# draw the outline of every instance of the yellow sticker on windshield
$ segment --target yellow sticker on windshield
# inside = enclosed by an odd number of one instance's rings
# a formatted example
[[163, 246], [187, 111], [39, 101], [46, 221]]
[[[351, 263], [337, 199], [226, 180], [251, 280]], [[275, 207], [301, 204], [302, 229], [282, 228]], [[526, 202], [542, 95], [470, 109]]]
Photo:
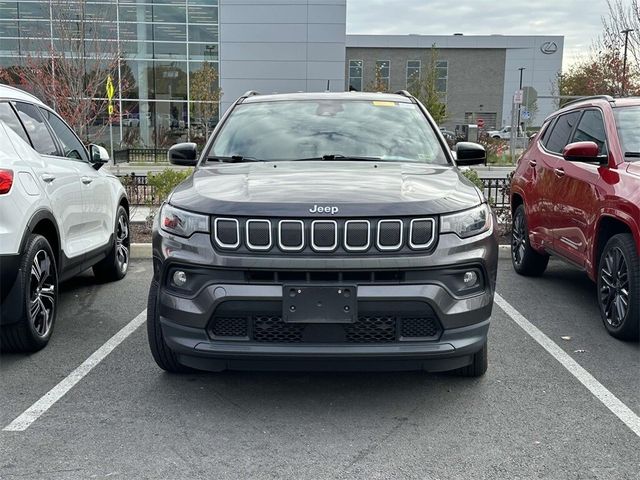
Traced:
[[386, 107], [392, 106], [396, 106], [396, 103], [391, 101], [373, 101], [373, 105], [376, 106], [388, 106]]

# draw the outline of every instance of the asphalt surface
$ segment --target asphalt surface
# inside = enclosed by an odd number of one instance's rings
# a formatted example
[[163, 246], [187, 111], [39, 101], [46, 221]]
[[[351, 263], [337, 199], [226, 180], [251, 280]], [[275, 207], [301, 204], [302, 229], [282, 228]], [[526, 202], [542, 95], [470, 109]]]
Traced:
[[[24, 432], [5, 432], [1, 430], [34, 403], [146, 307], [146, 293], [151, 273], [150, 261], [137, 261], [121, 283], [97, 285], [90, 272], [63, 286], [62, 305], [53, 339], [46, 349], [30, 356], [3, 354], [0, 358], [0, 478], [59, 479], [119, 478], [218, 479], [272, 478], [319, 479], [640, 479], [640, 439], [504, 312], [495, 306], [490, 336], [490, 367], [483, 379], [470, 379], [420, 373], [310, 374], [231, 372], [215, 374], [168, 375], [157, 368], [149, 354], [144, 326], [138, 329]], [[595, 287], [579, 272], [553, 259], [544, 277], [532, 280], [514, 275], [505, 251], [501, 256], [498, 293], [563, 349], [632, 410], [640, 416], [640, 345], [612, 339], [601, 325], [595, 301]]]

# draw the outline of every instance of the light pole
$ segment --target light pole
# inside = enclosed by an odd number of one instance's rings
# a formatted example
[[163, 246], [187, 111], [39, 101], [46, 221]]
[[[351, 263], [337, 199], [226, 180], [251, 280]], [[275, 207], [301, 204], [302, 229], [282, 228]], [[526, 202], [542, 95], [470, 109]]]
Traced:
[[630, 32], [634, 31], [634, 29], [628, 28], [620, 32], [625, 35], [624, 51], [623, 58], [623, 65], [622, 88], [622, 95], [625, 96], [626, 94], [626, 86], [627, 80], [626, 73], [627, 59], [628, 41], [628, 37]]
[[[518, 106], [517, 120], [516, 131], [516, 136], [518, 136], [519, 131], [520, 127], [521, 117], [521, 104], [522, 106], [521, 102]], [[525, 67], [522, 67], [518, 68], [520, 76], [519, 79], [519, 90], [522, 90], [523, 78], [523, 72], [525, 69]]]

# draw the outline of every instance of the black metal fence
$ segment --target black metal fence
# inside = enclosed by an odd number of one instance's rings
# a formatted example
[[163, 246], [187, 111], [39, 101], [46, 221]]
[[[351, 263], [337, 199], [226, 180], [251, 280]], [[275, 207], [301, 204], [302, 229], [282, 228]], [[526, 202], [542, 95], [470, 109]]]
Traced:
[[137, 175], [134, 173], [127, 175], [122, 175], [119, 177], [126, 190], [129, 201], [131, 205], [151, 205], [155, 203], [154, 188], [148, 183], [148, 179], [146, 175]]
[[[148, 183], [148, 179], [146, 175], [138, 175], [132, 173], [128, 175], [123, 175], [119, 177], [125, 187], [131, 205], [151, 205], [159, 200], [154, 197], [154, 188]], [[509, 196], [509, 178], [483, 178], [482, 181], [484, 186], [483, 190], [486, 197], [495, 208], [503, 208], [509, 206], [510, 201]]]
[[123, 163], [136, 163], [157, 164], [168, 163], [167, 154], [169, 149], [155, 149], [133, 148], [127, 148], [129, 149], [115, 150], [114, 153], [114, 161], [116, 164]]

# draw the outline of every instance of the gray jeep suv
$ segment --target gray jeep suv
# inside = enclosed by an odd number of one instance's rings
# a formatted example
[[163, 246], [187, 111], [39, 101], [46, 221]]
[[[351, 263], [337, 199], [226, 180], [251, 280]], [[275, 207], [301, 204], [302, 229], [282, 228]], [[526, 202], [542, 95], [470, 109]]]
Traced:
[[480, 376], [487, 370], [487, 335], [493, 300], [497, 262], [495, 219], [482, 193], [465, 178], [455, 166], [482, 163], [487, 155], [479, 144], [458, 143], [456, 161], [428, 111], [410, 94], [330, 93], [263, 95], [248, 91], [227, 111], [198, 158], [195, 144], [177, 144], [168, 152], [173, 164], [196, 166], [194, 173], [174, 190], [158, 215], [153, 236], [154, 275], [148, 299], [148, 336], [152, 354], [160, 367], [169, 371], [243, 369], [394, 369], [452, 370], [464, 376]]

